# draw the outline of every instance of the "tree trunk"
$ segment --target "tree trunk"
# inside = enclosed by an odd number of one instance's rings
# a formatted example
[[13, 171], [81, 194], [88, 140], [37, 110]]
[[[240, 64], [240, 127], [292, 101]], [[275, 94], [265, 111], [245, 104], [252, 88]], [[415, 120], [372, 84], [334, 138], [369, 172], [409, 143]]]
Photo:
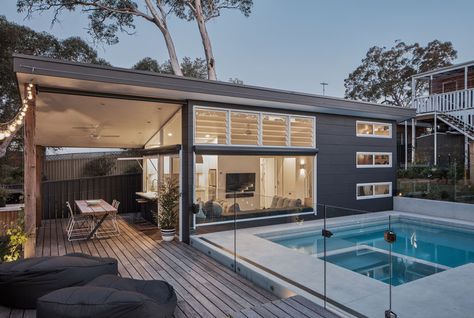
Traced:
[[159, 28], [163, 35], [168, 52], [172, 69], [174, 74], [179, 76], [183, 76], [183, 75], [176, 52], [175, 46], [170, 33], [167, 26], [166, 19], [166, 15], [162, 6], [163, 5], [161, 1], [157, 1], [156, 4], [160, 12], [159, 14], [155, 7], [150, 0], [145, 0], [145, 2], [152, 15], [154, 24]]
[[205, 22], [202, 11], [201, 0], [195, 0], [195, 16], [198, 26], [202, 41], [205, 53], [207, 63], [208, 75], [208, 79], [213, 80], [217, 80], [214, 55], [213, 55], [211, 42], [208, 34]]
[[177, 56], [173, 40], [167, 28], [162, 29], [160, 28], [163, 34], [164, 38], [168, 51], [171, 66], [175, 75], [182, 76], [184, 76], [183, 75]]

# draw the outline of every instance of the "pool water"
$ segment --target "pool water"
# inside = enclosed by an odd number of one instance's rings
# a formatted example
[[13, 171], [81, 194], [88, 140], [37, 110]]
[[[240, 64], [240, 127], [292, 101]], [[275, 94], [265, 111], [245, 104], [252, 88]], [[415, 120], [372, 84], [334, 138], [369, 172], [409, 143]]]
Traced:
[[[363, 224], [357, 226], [328, 228], [334, 235], [326, 241], [326, 258], [328, 262], [353, 271], [396, 286], [455, 267], [474, 262], [474, 230], [459, 228], [438, 224], [430, 224], [415, 220], [401, 218], [391, 222], [391, 230], [397, 234], [397, 240], [392, 246], [392, 263], [393, 273], [390, 278], [390, 270], [389, 245], [384, 239], [384, 233], [389, 227], [388, 222]], [[324, 240], [319, 231], [315, 233], [306, 233], [269, 238], [274, 242], [284, 246], [322, 259], [324, 255]]]

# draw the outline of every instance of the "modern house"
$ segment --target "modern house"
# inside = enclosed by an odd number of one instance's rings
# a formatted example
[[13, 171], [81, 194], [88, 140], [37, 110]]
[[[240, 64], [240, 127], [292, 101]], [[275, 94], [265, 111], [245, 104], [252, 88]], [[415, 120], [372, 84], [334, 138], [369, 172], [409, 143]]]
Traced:
[[[25, 55], [14, 55], [14, 67], [20, 94], [30, 106], [25, 116], [25, 189], [26, 223], [31, 228], [40, 224], [41, 199], [41, 155], [43, 147], [90, 147], [138, 149], [143, 161], [143, 192], [137, 195], [150, 200], [156, 198], [157, 183], [162, 177], [171, 176], [179, 178], [181, 193], [179, 221], [179, 238], [189, 243], [190, 231], [194, 228], [228, 220], [235, 212], [242, 222], [263, 218], [275, 218], [293, 215], [318, 213], [316, 206], [322, 204], [367, 211], [392, 210], [392, 194], [396, 185], [397, 153], [396, 124], [413, 119], [416, 110], [281, 90], [180, 77], [126, 69], [67, 62]], [[205, 206], [212, 206], [212, 214], [198, 211]], [[474, 101], [466, 98], [466, 103]]]
[[[466, 171], [474, 162], [473, 146], [474, 136], [474, 61], [470, 61], [418, 74], [412, 77], [412, 108], [416, 109], [417, 116], [403, 128], [400, 142], [404, 147], [404, 154], [400, 161], [404, 163], [424, 163], [434, 165], [447, 165], [454, 160], [465, 165]], [[474, 169], [470, 169], [473, 174]]]

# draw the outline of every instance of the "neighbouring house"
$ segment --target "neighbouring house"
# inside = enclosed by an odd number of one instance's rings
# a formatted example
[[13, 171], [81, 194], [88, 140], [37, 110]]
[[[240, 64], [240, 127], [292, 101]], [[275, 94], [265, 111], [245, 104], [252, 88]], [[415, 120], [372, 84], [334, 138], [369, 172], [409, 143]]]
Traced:
[[[28, 87], [33, 88], [25, 121], [25, 198], [27, 223], [38, 225], [41, 217], [33, 211], [41, 208], [41, 190], [38, 186], [42, 158], [38, 155], [43, 147], [127, 148], [137, 150], [143, 165], [143, 190], [137, 196], [150, 200], [156, 199], [157, 184], [162, 177], [172, 176], [178, 178], [182, 195], [179, 212], [179, 234], [182, 241], [189, 242], [190, 230], [230, 220], [235, 212], [242, 222], [260, 218], [275, 218], [293, 215], [318, 213], [317, 205], [322, 204], [366, 211], [392, 210], [392, 194], [396, 185], [397, 153], [396, 124], [415, 117], [415, 109], [403, 108], [275, 89], [180, 77], [126, 69], [68, 62], [25, 55], [14, 55], [14, 70], [22, 99], [27, 97]], [[202, 213], [203, 206], [213, 213]]]
[[[455, 161], [464, 166], [465, 170], [470, 170], [471, 175], [470, 179], [474, 181], [474, 142], [474, 61], [462, 63], [418, 74], [412, 77], [412, 108], [416, 110], [416, 118], [400, 124], [398, 130], [398, 141], [400, 146], [399, 161], [402, 165], [416, 164], [435, 165], [446, 167]], [[420, 86], [424, 87], [421, 91], [416, 89]]]

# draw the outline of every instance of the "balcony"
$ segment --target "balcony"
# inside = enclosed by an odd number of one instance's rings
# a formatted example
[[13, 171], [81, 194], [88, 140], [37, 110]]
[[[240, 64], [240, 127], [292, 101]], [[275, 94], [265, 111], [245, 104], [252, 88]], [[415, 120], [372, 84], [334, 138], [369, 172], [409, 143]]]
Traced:
[[412, 107], [416, 109], [417, 114], [429, 113], [434, 112], [454, 112], [459, 111], [470, 110], [474, 109], [474, 88], [470, 88], [468, 89], [460, 90], [439, 94], [433, 94], [433, 95], [417, 97], [414, 99]]

